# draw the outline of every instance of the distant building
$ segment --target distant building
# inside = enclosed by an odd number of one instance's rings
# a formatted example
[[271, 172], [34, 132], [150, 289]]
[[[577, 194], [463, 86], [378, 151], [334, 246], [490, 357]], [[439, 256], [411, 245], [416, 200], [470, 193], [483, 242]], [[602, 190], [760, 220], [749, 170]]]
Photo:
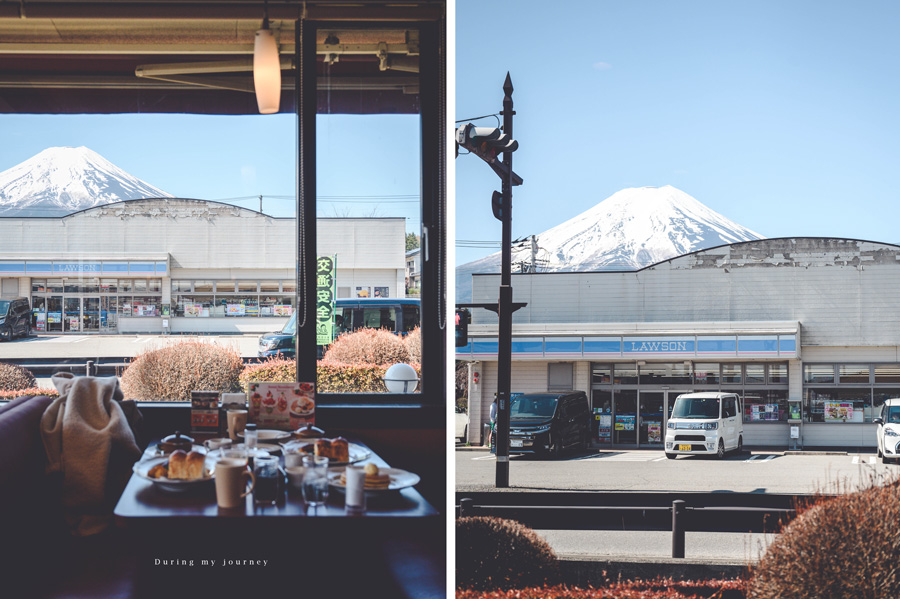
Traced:
[[[528, 304], [513, 314], [512, 393], [577, 389], [588, 392], [594, 413], [593, 442], [597, 447], [663, 447], [664, 431], [676, 396], [687, 391], [736, 391], [743, 399], [744, 445], [779, 447], [875, 447], [874, 421], [887, 397], [900, 397], [900, 246], [848, 239], [818, 238], [786, 238], [743, 242], [694, 252], [635, 271], [552, 273], [512, 275], [514, 301]], [[474, 311], [468, 347], [457, 349], [456, 358], [470, 362], [470, 440], [477, 441], [497, 387], [497, 316], [481, 309]], [[473, 302], [496, 302], [500, 275], [473, 276]], [[478, 384], [472, 384], [473, 372], [479, 372]]]
[[421, 255], [420, 248], [414, 248], [406, 252], [406, 289], [408, 294], [411, 290], [419, 290], [421, 287]]
[[[258, 333], [278, 329], [295, 308], [297, 221], [292, 218], [277, 218], [235, 206], [209, 201], [181, 199], [152, 199], [120, 202], [96, 207], [62, 217], [0, 218], [0, 293], [5, 296], [30, 296], [33, 308], [33, 327], [36, 331], [145, 333], [172, 332]], [[322, 218], [317, 220], [318, 254], [336, 257], [336, 297], [405, 297], [405, 220], [401, 218]]]

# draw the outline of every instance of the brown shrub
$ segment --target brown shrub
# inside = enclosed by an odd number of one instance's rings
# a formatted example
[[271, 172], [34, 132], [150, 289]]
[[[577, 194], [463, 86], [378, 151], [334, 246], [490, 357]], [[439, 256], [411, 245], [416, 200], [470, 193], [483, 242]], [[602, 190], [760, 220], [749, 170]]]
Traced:
[[242, 359], [234, 348], [198, 342], [190, 341], [140, 353], [128, 366], [121, 377], [121, 385], [125, 398], [146, 401], [190, 401], [190, 391], [195, 390], [217, 390], [223, 392], [240, 390], [239, 377], [243, 369]]
[[375, 329], [366, 328], [340, 335], [324, 354], [323, 361], [327, 363], [360, 364], [391, 365], [400, 362], [406, 363], [410, 362], [409, 352], [403, 340], [398, 336], [384, 329]]
[[746, 583], [741, 580], [720, 580], [678, 581], [670, 579], [659, 578], [651, 581], [637, 580], [616, 582], [594, 588], [583, 588], [566, 586], [542, 587], [534, 587], [504, 591], [457, 590], [456, 599], [714, 599], [743, 599]]
[[532, 530], [515, 521], [491, 517], [469, 517], [456, 519], [456, 584], [458, 588], [479, 590], [508, 589], [554, 583], [558, 575], [558, 565], [552, 547]]
[[865, 599], [897, 597], [900, 583], [900, 490], [896, 483], [817, 500], [785, 527], [753, 570], [747, 596], [753, 599], [821, 598], [838, 599], [844, 598]]
[[408, 358], [411, 363], [420, 364], [422, 355], [421, 346], [421, 331], [420, 327], [416, 327], [402, 339], [407, 349], [409, 356]]
[[28, 370], [23, 367], [14, 364], [0, 363], [0, 390], [11, 391], [23, 390], [35, 387], [36, 380], [33, 374]]

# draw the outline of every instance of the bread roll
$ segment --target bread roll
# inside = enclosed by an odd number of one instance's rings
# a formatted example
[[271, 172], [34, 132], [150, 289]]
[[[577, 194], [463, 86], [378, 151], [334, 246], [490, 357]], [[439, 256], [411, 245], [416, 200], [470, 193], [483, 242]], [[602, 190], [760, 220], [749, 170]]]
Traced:
[[171, 454], [169, 460], [168, 479], [192, 480], [199, 479], [204, 477], [205, 460], [205, 455], [199, 452], [193, 451], [186, 453], [182, 450], [177, 450]]
[[315, 442], [315, 455], [327, 457], [334, 462], [349, 462], [349, 442], [345, 439], [340, 437], [335, 439], [321, 439]]

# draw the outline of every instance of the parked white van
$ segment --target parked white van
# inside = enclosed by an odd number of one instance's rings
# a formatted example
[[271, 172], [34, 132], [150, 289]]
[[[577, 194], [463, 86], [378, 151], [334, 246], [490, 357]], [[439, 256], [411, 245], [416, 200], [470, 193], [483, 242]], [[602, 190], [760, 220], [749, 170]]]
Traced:
[[743, 432], [740, 397], [736, 394], [731, 393], [701, 392], [678, 395], [676, 399], [667, 426], [665, 441], [666, 458], [673, 459], [680, 455], [704, 454], [715, 455], [721, 459], [727, 451], [736, 450], [740, 452], [743, 447]]

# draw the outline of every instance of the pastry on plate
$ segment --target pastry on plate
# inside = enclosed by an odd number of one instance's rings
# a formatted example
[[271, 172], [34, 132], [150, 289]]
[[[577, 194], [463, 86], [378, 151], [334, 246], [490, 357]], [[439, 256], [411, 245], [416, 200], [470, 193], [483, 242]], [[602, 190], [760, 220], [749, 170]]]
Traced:
[[[364, 489], [387, 489], [390, 484], [390, 475], [386, 473], [381, 473], [377, 465], [370, 463], [365, 465], [365, 476]], [[340, 481], [342, 485], [346, 486], [346, 471], [341, 474]]]
[[330, 461], [337, 462], [349, 462], [349, 443], [345, 438], [340, 437], [333, 439], [320, 439], [315, 442], [314, 447], [315, 456], [321, 456], [328, 457]]

